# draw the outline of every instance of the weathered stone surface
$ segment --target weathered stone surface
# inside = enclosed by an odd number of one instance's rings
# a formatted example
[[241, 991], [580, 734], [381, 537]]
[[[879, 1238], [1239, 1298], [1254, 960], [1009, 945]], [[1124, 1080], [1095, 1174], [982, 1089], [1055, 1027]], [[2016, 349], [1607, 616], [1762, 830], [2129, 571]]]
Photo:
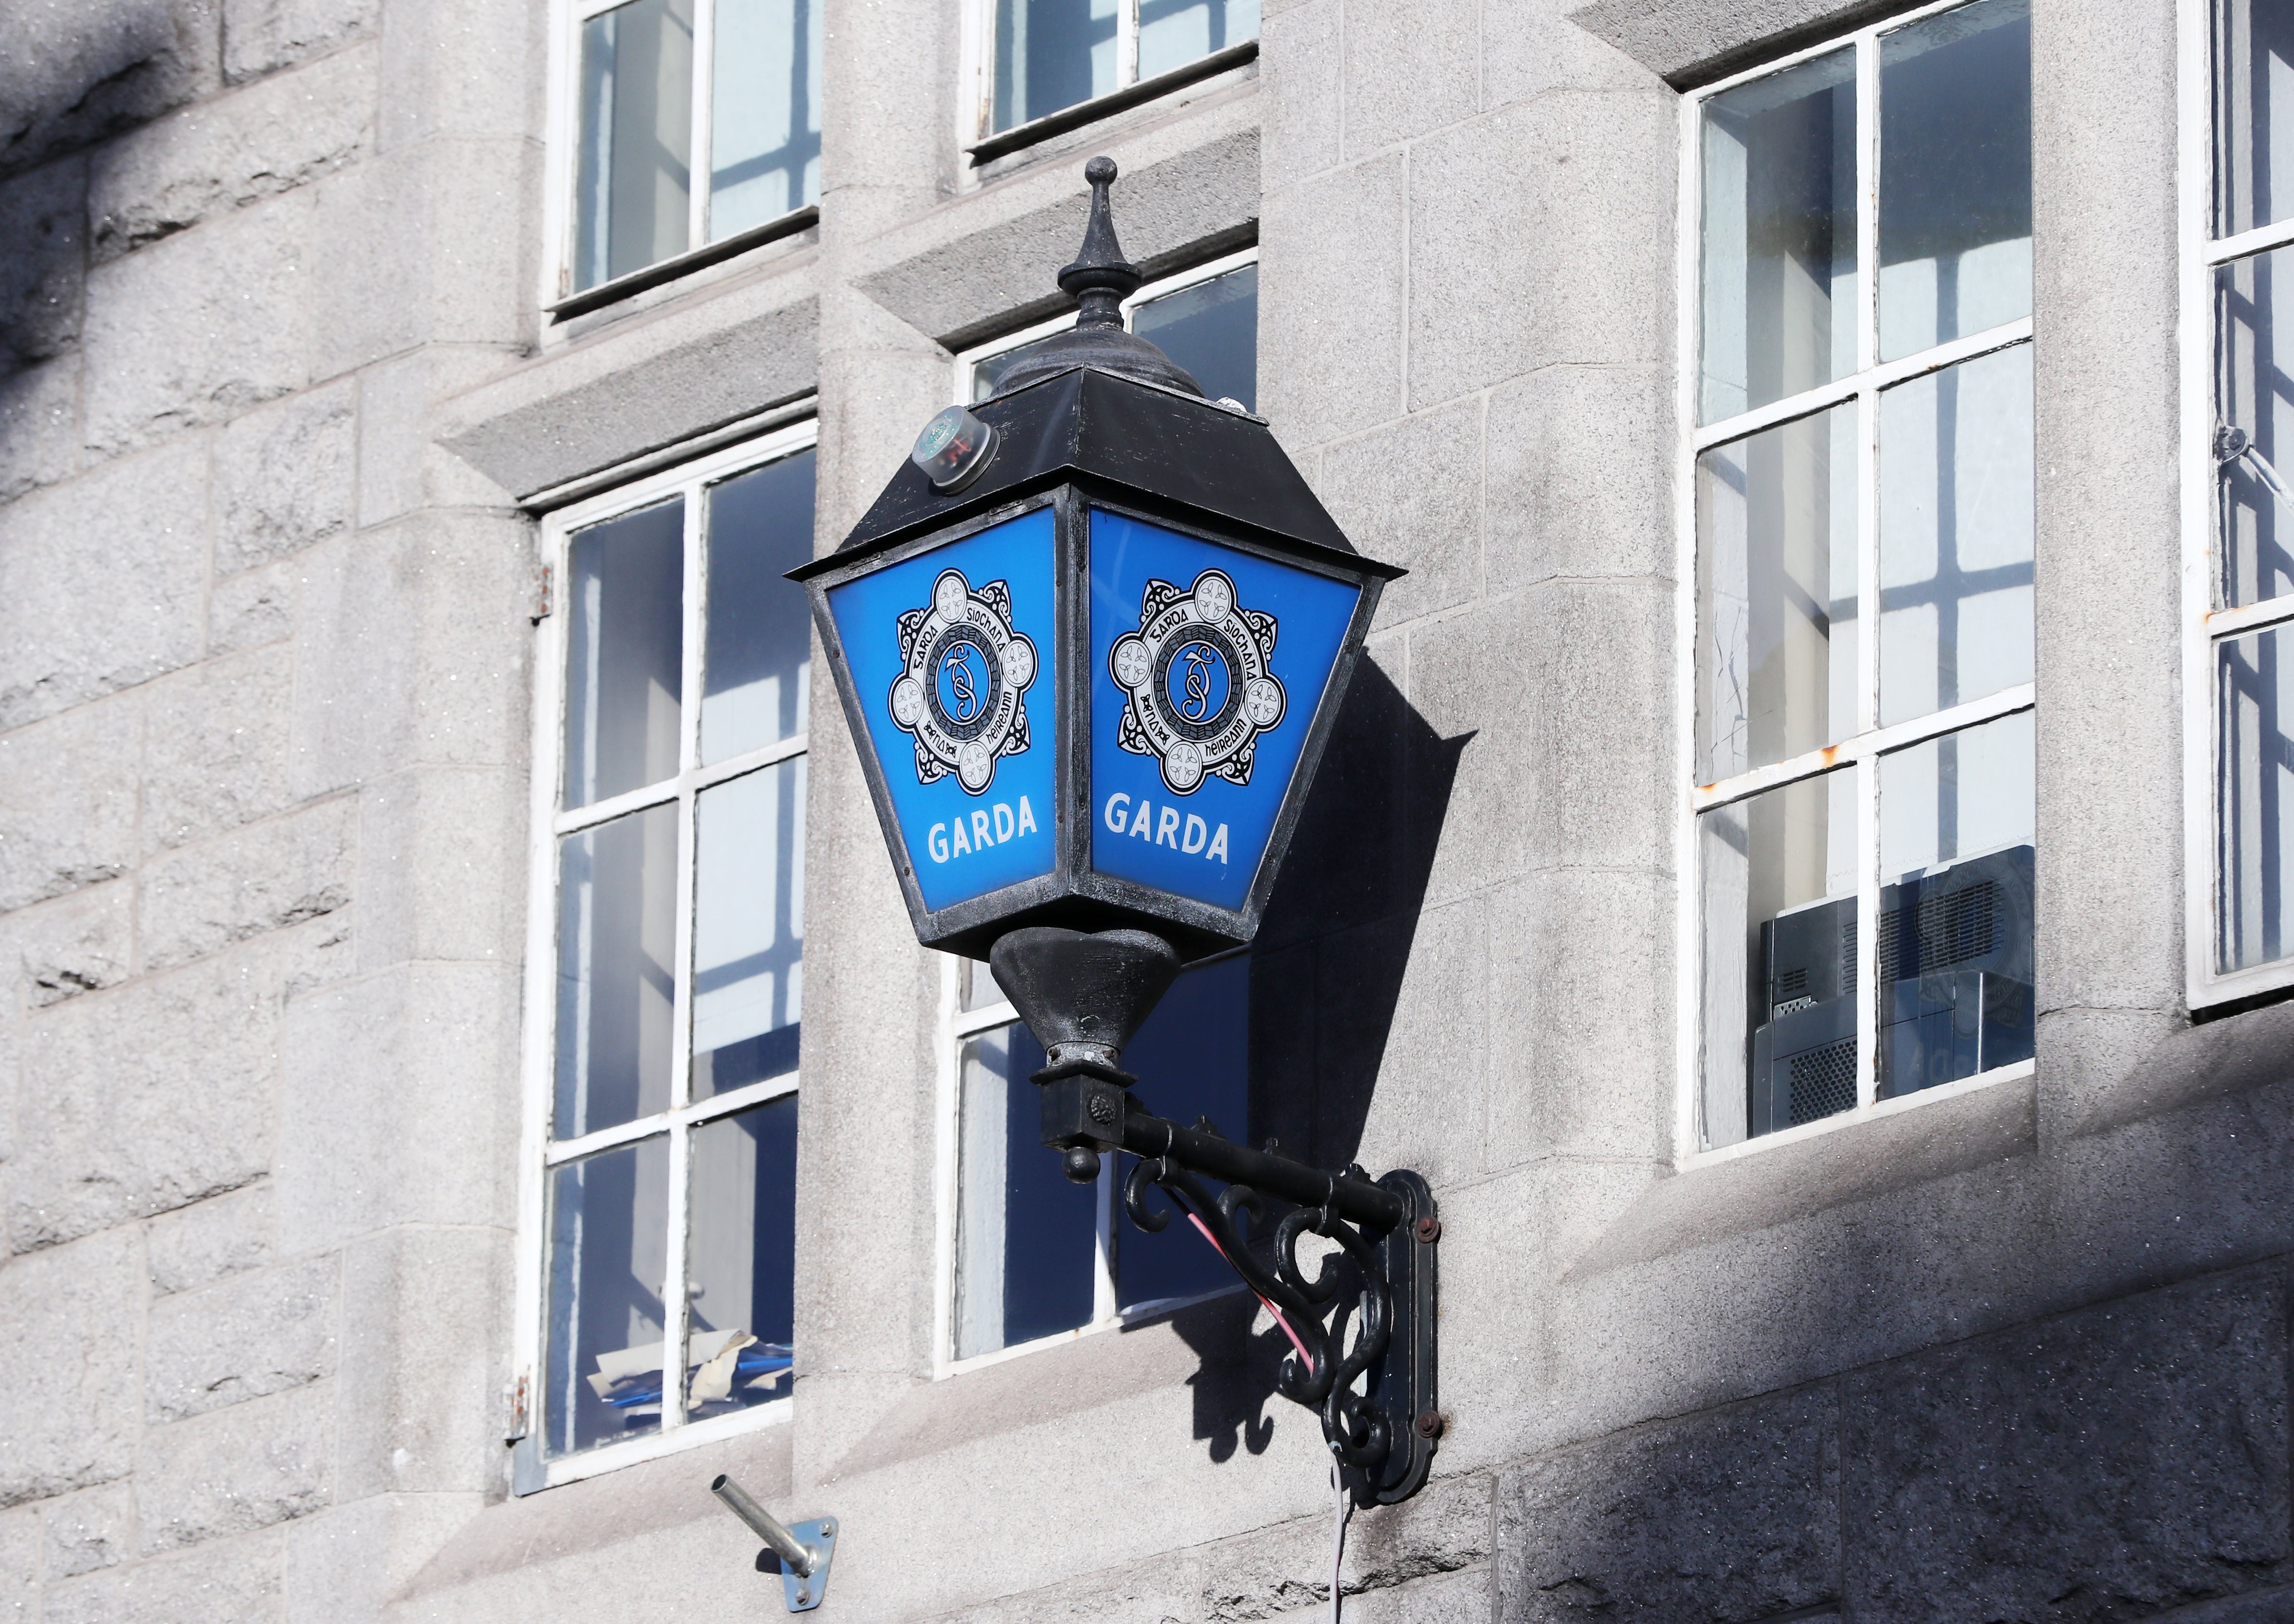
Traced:
[[153, 1218], [145, 1226], [147, 1256], [152, 1290], [157, 1295], [190, 1290], [269, 1263], [274, 1250], [273, 1195], [268, 1182], [259, 1183]]
[[1347, 9], [1345, 20], [1343, 113], [1346, 157], [1355, 159], [1473, 115], [1479, 97], [1482, 7], [1477, 0], [1435, 0], [1429, 4]]
[[[488, 1329], [503, 1325], [498, 1307], [514, 1289], [510, 1237], [505, 1230], [404, 1226], [352, 1244], [343, 1256], [343, 1343], [338, 1388], [347, 1395], [338, 1418], [337, 1496], [344, 1501], [388, 1492], [485, 1492], [500, 1482], [500, 1374], [508, 1360]], [[468, 1327], [468, 1333], [444, 1347], [420, 1329], [424, 1319]]]
[[2287, 1336], [2284, 1285], [2275, 1275], [2246, 1274], [2174, 1287], [1912, 1358], [1851, 1378], [1843, 1389], [1844, 1482], [1842, 1524], [1857, 1558], [1850, 1566], [1853, 1616], [1879, 1624], [1946, 1617], [2109, 1621], [2286, 1580], [2289, 1575]]
[[287, 649], [273, 646], [242, 657], [204, 662], [153, 686], [146, 700], [148, 722], [142, 767], [142, 832], [147, 854], [159, 852], [271, 816], [289, 806], [287, 751], [293, 673]]
[[86, 772], [87, 763], [132, 761], [141, 752], [142, 718], [140, 701], [129, 698], [85, 707], [37, 725], [0, 735], [0, 910], [12, 909], [126, 874], [134, 861], [136, 807], [133, 791], [110, 772]]
[[381, 524], [424, 507], [508, 507], [509, 494], [435, 441], [430, 429], [442, 400], [501, 369], [508, 357], [493, 346], [431, 346], [365, 369], [360, 376], [357, 523], [363, 526]]
[[54, 361], [0, 375], [0, 502], [12, 500], [28, 491], [64, 479], [77, 469], [79, 449], [77, 413], [81, 366], [76, 350]]
[[0, 370], [52, 358], [73, 345], [79, 334], [84, 262], [85, 167], [78, 159], [64, 159], [0, 184], [0, 238], [10, 248], [0, 261]]
[[146, 967], [159, 969], [188, 962], [238, 941], [333, 913], [349, 904], [354, 863], [354, 802], [338, 798], [169, 853], [149, 865], [142, 883], [142, 951]]
[[278, 1536], [270, 1534], [236, 1539], [157, 1560], [139, 1562], [49, 1587], [41, 1624], [270, 1624], [282, 1616], [280, 1608], [281, 1556]]
[[0, 954], [12, 954], [17, 962], [4, 969], [19, 973], [28, 1004], [37, 1009], [120, 983], [130, 974], [134, 952], [132, 906], [128, 886], [114, 883], [53, 901], [0, 918]]
[[199, 1417], [145, 1429], [135, 1463], [141, 1547], [146, 1555], [247, 1532], [321, 1510], [329, 1500], [333, 1393], [322, 1384], [277, 1393]]
[[[1264, 200], [1260, 313], [1261, 353], [1287, 357], [1282, 367], [1262, 367], [1259, 406], [1285, 445], [1295, 450], [1387, 421], [1403, 410], [1405, 237], [1404, 170], [1400, 155], [1387, 155], [1321, 175]], [[1344, 255], [1325, 251], [1333, 240], [1347, 243]]]
[[45, 1506], [45, 1578], [53, 1582], [111, 1566], [134, 1555], [134, 1505], [129, 1482], [123, 1481], [80, 1491]]
[[1660, 1424], [1530, 1462], [1502, 1479], [1496, 1499], [1496, 1616], [1514, 1624], [1594, 1617], [1622, 1621], [1753, 1620], [1820, 1603], [1839, 1594], [1841, 1559], [1836, 1504], [1840, 1464], [1834, 1401], [1827, 1393], [1804, 1393]]
[[293, 559], [251, 570], [214, 582], [210, 588], [208, 614], [208, 653], [219, 655], [273, 644], [291, 635], [300, 564]]
[[132, 1230], [117, 1230], [42, 1255], [12, 1259], [0, 1271], [0, 1293], [10, 1306], [0, 1317], [0, 1358], [12, 1378], [0, 1386], [0, 1507], [123, 1478], [132, 1467], [138, 1407], [137, 1327], [143, 1302], [139, 1239]]
[[38, 1618], [39, 1590], [44, 1560], [42, 1512], [36, 1504], [0, 1511], [0, 1616], [13, 1624], [25, 1624]]
[[165, 448], [25, 497], [0, 509], [0, 727], [15, 727], [196, 660], [205, 639], [203, 593], [207, 551], [205, 447], [188, 443]]
[[1501, 591], [1558, 576], [1672, 578], [1676, 548], [1672, 506], [1670, 369], [1655, 366], [1570, 366], [1544, 367], [1491, 391], [1485, 439], [1489, 512], [1487, 555], [1490, 588]]
[[1476, 397], [1434, 412], [1420, 413], [1324, 449], [1317, 490], [1349, 539], [1364, 553], [1411, 572], [1387, 587], [1380, 599], [1377, 624], [1387, 629], [1480, 596], [1484, 586], [1483, 402]]
[[224, 0], [224, 61], [226, 76], [233, 81], [295, 63], [371, 31], [378, 20], [380, 0]]
[[370, 969], [412, 959], [459, 959], [512, 962], [522, 952], [525, 921], [523, 877], [499, 861], [497, 854], [518, 844], [530, 816], [528, 784], [524, 775], [488, 767], [441, 767], [395, 775], [364, 787], [358, 799], [358, 874], [353, 887], [360, 900], [359, 962]]
[[1342, 6], [1339, 0], [1310, 0], [1281, 9], [1264, 7], [1261, 33], [1261, 101], [1265, 103], [1261, 184], [1266, 191], [1277, 191], [1338, 163], [1341, 150]]
[[28, 0], [10, 8], [11, 50], [0, 62], [0, 175], [28, 167], [49, 156], [149, 119], [212, 88], [218, 76], [218, 0], [126, 0], [98, 7], [72, 0]]
[[257, 946], [165, 976], [148, 978], [40, 1012], [28, 1022], [19, 1113], [21, 1153], [6, 1190], [11, 1240], [17, 1250], [50, 1246], [128, 1219], [156, 1214], [244, 1185], [269, 1169], [275, 1113], [278, 969]]
[[345, 381], [257, 409], [229, 424], [217, 442], [216, 472], [218, 518], [215, 546], [217, 572], [225, 574], [285, 556], [349, 527], [354, 521], [356, 420], [354, 382]]
[[146, 1359], [146, 1417], [152, 1423], [177, 1421], [322, 1379], [336, 1368], [338, 1261], [331, 1255], [233, 1276], [201, 1289], [175, 1294], [155, 1304], [150, 1317]]

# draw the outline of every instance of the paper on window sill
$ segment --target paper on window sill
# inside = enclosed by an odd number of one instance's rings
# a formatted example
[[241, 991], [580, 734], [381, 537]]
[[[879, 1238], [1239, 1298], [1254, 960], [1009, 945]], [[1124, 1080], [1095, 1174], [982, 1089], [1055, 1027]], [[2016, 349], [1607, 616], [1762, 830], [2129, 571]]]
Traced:
[[[730, 1392], [735, 1368], [741, 1350], [757, 1342], [757, 1337], [744, 1329], [724, 1334], [717, 1351], [703, 1363], [690, 1383], [689, 1396], [692, 1402], [702, 1403], [727, 1398]], [[688, 1341], [688, 1353], [696, 1352], [703, 1338], [696, 1337]]]

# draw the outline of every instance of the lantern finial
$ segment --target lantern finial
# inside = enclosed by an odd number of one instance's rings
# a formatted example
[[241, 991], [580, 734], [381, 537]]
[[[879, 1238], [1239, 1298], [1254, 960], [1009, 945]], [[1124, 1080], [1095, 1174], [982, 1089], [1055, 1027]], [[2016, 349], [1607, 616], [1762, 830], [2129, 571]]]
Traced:
[[1115, 160], [1102, 155], [1088, 161], [1084, 175], [1093, 192], [1087, 229], [1077, 259], [1061, 270], [1056, 280], [1062, 289], [1078, 299], [1082, 308], [1077, 324], [1078, 329], [1121, 327], [1120, 304], [1144, 280], [1138, 268], [1123, 258], [1112, 221], [1110, 189], [1119, 172]]

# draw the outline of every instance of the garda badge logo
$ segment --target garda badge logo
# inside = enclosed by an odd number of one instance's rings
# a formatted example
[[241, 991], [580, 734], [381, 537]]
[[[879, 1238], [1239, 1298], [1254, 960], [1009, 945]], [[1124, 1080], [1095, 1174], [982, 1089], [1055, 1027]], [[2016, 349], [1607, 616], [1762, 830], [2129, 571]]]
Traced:
[[1167, 581], [1149, 581], [1143, 597], [1140, 630], [1119, 638], [1110, 653], [1110, 671], [1130, 697], [1119, 729], [1118, 743], [1126, 751], [1159, 758], [1163, 781], [1174, 794], [1191, 795], [1208, 776], [1219, 776], [1238, 786], [1249, 784], [1258, 735], [1280, 725], [1287, 707], [1286, 691], [1268, 669], [1278, 630], [1275, 617], [1237, 605], [1232, 579], [1216, 569], [1203, 572], [1187, 590]]
[[899, 616], [898, 632], [904, 669], [891, 688], [890, 707], [895, 724], [913, 736], [918, 782], [930, 785], [953, 772], [964, 790], [976, 796], [988, 789], [998, 758], [1022, 753], [1030, 743], [1028, 719], [1021, 699], [1037, 674], [1037, 652], [1031, 640], [1013, 629], [1009, 589], [1004, 581], [992, 581], [975, 590], [961, 572], [948, 568], [936, 579], [931, 604]]

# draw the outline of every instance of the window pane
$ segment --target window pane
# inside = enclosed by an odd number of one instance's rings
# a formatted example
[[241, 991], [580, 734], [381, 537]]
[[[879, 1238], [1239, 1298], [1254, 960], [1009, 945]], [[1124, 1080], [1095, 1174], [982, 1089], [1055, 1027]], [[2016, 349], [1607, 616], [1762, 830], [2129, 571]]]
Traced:
[[996, 11], [994, 129], [1004, 130], [1116, 89], [1117, 0], [997, 0]]
[[980, 360], [972, 364], [972, 398], [975, 402], [988, 399], [997, 392], [1003, 378], [1023, 359], [1036, 351], [1046, 340], [1039, 339], [1007, 352]]
[[[1231, 1141], [1249, 1144], [1251, 1129], [1248, 1085], [1249, 960], [1240, 955], [1183, 974], [1123, 1053], [1123, 1066], [1139, 1077], [1138, 1097], [1153, 1114], [1190, 1125], [1205, 1116]], [[1124, 1220], [1118, 1226], [1118, 1301], [1120, 1307], [1212, 1292], [1236, 1284], [1235, 1273], [1192, 1225], [1176, 1215], [1161, 1233], [1148, 1234]], [[1135, 1157], [1119, 1156], [1119, 1175], [1127, 1174]], [[1154, 1201], [1168, 1208], [1168, 1201], [1158, 1194]]]
[[1899, 386], [1883, 395], [1880, 415], [1880, 721], [1885, 726], [1976, 699], [2033, 678], [2033, 582], [2032, 351], [2021, 345]]
[[1697, 460], [1699, 662], [1696, 775], [1707, 784], [1838, 742], [1857, 730], [1857, 591], [1855, 408], [1851, 403], [1708, 451]]
[[1880, 77], [1880, 352], [1883, 360], [1896, 358], [2030, 314], [2031, 257], [2030, 37], [2028, 0], [1984, 0], [1882, 37]]
[[2217, 507], [2224, 575], [2215, 587], [2223, 605], [2241, 605], [2294, 592], [2294, 494], [2279, 466], [2294, 452], [2294, 354], [2282, 369], [2275, 350], [2276, 296], [2282, 289], [2294, 294], [2294, 248], [2234, 261], [2216, 272], [2216, 351]]
[[997, 982], [990, 964], [984, 961], [959, 959], [960, 995], [960, 1010], [968, 1012], [1006, 1002], [1006, 995]]
[[2026, 712], [1942, 737], [1883, 758], [1879, 774], [1882, 877], [1877, 956], [1880, 964], [1879, 1097], [1897, 1096], [2033, 1057], [2032, 907], [2034, 817], [2034, 721]]
[[570, 549], [564, 803], [569, 809], [674, 775], [678, 768], [682, 665], [682, 502], [672, 500], [582, 530], [573, 538]]
[[1257, 267], [1250, 264], [1135, 308], [1132, 330], [1159, 345], [1175, 363], [1192, 376], [1209, 399], [1232, 398], [1256, 410]]
[[1140, 0], [1138, 60], [1139, 77], [1149, 78], [1258, 35], [1260, 0]]
[[692, 73], [692, 0], [633, 0], [582, 25], [579, 158], [574, 274], [576, 290], [591, 287], [682, 252], [688, 247]]
[[716, 241], [818, 199], [822, 56], [818, 0], [716, 0], [708, 240]]
[[667, 1136], [658, 1136], [561, 1165], [550, 1172], [547, 1345], [548, 1389], [542, 1406], [544, 1450], [557, 1456], [658, 1430], [661, 1412], [669, 1165]]
[[1040, 1145], [1040, 1105], [1030, 1075], [1045, 1064], [1045, 1053], [1024, 1027], [1015, 1024], [964, 1043], [961, 1068], [956, 1355], [963, 1359], [1085, 1325], [1094, 1318], [1100, 1184], [1078, 1186], [1065, 1180], [1060, 1157]]
[[1701, 877], [1704, 941], [1702, 999], [1704, 1134], [1710, 1149], [1851, 1109], [1856, 1103], [1855, 797], [1851, 770], [1797, 782], [1703, 815], [1700, 820]]
[[2294, 211], [2294, 10], [2281, 0], [2217, 0], [2215, 11], [2216, 234], [2229, 235], [2272, 223]]
[[1857, 354], [1852, 288], [1856, 266], [1854, 52], [1849, 47], [1711, 98], [1704, 110], [1703, 342], [1700, 421], [1716, 421], [1852, 372]]
[[667, 1108], [671, 1063], [677, 841], [676, 808], [672, 803], [634, 814], [561, 840], [554, 1137], [567, 1140]]
[[695, 886], [692, 1097], [703, 1099], [794, 1070], [797, 1060], [801, 996], [801, 937], [806, 761], [801, 756], [702, 792], [696, 805], [697, 873]]
[[712, 486], [707, 499], [707, 622], [701, 724], [702, 760], [709, 764], [801, 734], [807, 726], [811, 615], [804, 589], [783, 576], [812, 556], [816, 456], [810, 449]]
[[2280, 627], [2221, 643], [2217, 651], [2217, 969], [2224, 972], [2278, 960], [2294, 947], [2288, 930], [2290, 885], [2294, 877], [2294, 630]]
[[784, 1398], [790, 1394], [793, 1314], [794, 1195], [799, 1098], [793, 1093], [694, 1128], [691, 1138], [688, 1287], [691, 1303], [686, 1360], [689, 1418], [701, 1418]]

